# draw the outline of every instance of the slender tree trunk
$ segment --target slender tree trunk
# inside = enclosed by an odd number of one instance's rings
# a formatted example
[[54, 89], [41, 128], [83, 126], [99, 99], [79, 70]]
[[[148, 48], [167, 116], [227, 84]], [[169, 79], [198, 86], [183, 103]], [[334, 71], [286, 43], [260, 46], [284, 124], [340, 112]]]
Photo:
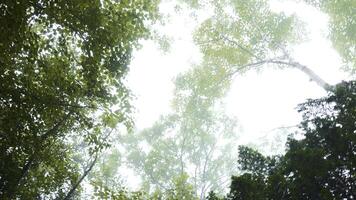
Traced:
[[95, 157], [91, 164], [90, 164], [84, 172], [83, 174], [77, 182], [73, 185], [71, 189], [63, 199], [64, 200], [70, 200], [76, 190], [84, 179], [90, 172], [93, 168], [97, 161], [97, 157], [99, 156], [95, 155]]
[[[220, 39], [226, 41], [235, 45], [239, 48], [244, 52], [248, 54], [257, 60], [257, 62], [244, 65], [245, 66], [240, 66], [238, 70], [235, 71], [228, 75], [232, 75], [236, 73], [236, 72], [246, 68], [251, 67], [259, 66], [265, 64], [272, 63], [276, 64], [285, 65], [298, 69], [307, 75], [311, 80], [315, 82], [326, 91], [333, 91], [333, 87], [325, 81], [312, 70], [308, 67], [297, 62], [292, 61], [289, 56], [287, 51], [282, 47], [281, 49], [284, 53], [284, 59], [267, 59], [265, 60], [261, 59], [255, 54], [247, 48], [241, 45], [236, 41], [232, 39], [231, 39], [224, 35], [220, 35]], [[286, 57], [289, 60], [285, 60]]]
[[334, 88], [319, 76], [312, 70], [308, 67], [297, 62], [293, 62], [275, 61], [270, 61], [270, 63], [272, 63], [286, 65], [290, 66], [294, 68], [298, 69], [307, 75], [310, 79], [316, 83], [325, 90], [328, 91], [332, 91], [333, 89]]
[[295, 68], [306, 74], [309, 78], [326, 91], [333, 91], [333, 86], [328, 83], [319, 76], [311, 69], [308, 67], [297, 62], [288, 61], [272, 59], [269, 59], [265, 60], [261, 60], [257, 62], [253, 63], [251, 63], [238, 67], [238, 69], [233, 71], [226, 76], [226, 77], [230, 77], [234, 75], [241, 70], [247, 68], [260, 66], [266, 64], [272, 64], [285, 65], [290, 67]]

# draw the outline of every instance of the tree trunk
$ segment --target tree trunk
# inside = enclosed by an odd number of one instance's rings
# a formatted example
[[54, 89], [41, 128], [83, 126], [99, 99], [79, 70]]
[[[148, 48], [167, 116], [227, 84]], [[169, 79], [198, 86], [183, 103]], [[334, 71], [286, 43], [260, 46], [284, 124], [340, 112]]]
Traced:
[[308, 75], [311, 80], [315, 82], [321, 87], [325, 90], [328, 91], [332, 91], [333, 89], [334, 88], [319, 76], [312, 70], [306, 66], [301, 64], [297, 62], [293, 62], [275, 61], [270, 61], [270, 63], [272, 63], [286, 65], [293, 67], [300, 70], [301, 71], [307, 75]]
[[97, 155], [95, 155], [95, 157], [91, 164], [87, 168], [84, 172], [83, 174], [77, 182], [73, 185], [71, 189], [63, 199], [64, 200], [70, 200], [75, 191], [79, 186], [86, 176], [87, 176], [94, 166], [97, 160]]
[[257, 62], [248, 64], [238, 67], [238, 69], [231, 72], [232, 73], [227, 74], [227, 77], [230, 77], [234, 75], [241, 70], [247, 68], [260, 66], [264, 64], [272, 64], [285, 65], [298, 69], [307, 75], [310, 79], [311, 80], [315, 82], [315, 83], [326, 91], [333, 91], [333, 86], [329, 84], [308, 67], [297, 62], [288, 61], [271, 59], [266, 59], [268, 60], [261, 60]]

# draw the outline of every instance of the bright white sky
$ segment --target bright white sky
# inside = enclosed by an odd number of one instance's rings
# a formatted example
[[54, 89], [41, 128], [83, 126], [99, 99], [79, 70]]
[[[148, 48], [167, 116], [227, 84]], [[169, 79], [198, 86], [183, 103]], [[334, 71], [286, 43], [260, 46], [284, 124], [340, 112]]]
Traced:
[[[306, 75], [296, 69], [274, 69], [266, 67], [261, 73], [251, 71], [241, 76], [237, 76], [234, 81], [232, 87], [225, 100], [228, 114], [236, 116], [242, 129], [240, 143], [246, 143], [255, 141], [277, 127], [297, 125], [301, 118], [295, 109], [298, 104], [303, 102], [308, 98], [315, 98], [325, 95], [325, 92], [314, 83], [310, 81]], [[136, 117], [136, 125], [138, 130], [149, 127], [162, 115], [170, 112], [170, 104], [173, 94], [174, 85], [172, 81], [177, 74], [190, 68], [193, 63], [199, 62], [199, 50], [194, 45], [191, 37], [196, 23], [189, 14], [184, 11], [174, 15], [174, 5], [166, 4], [161, 7], [163, 12], [172, 14], [171, 20], [165, 27], [160, 29], [174, 38], [170, 53], [165, 54], [159, 50], [157, 45], [150, 41], [142, 42], [143, 48], [134, 53], [134, 58], [131, 64], [128, 79], [129, 85], [136, 97], [134, 105], [137, 110]], [[344, 79], [348, 79], [347, 75], [340, 70], [341, 60], [331, 46], [331, 42], [326, 39], [327, 29], [327, 16], [310, 7], [301, 4], [291, 3], [287, 1], [273, 0], [271, 4], [272, 9], [278, 12], [282, 11], [288, 14], [294, 13], [307, 23], [309, 41], [305, 43], [295, 47], [294, 59], [310, 67], [327, 82], [334, 84]]]

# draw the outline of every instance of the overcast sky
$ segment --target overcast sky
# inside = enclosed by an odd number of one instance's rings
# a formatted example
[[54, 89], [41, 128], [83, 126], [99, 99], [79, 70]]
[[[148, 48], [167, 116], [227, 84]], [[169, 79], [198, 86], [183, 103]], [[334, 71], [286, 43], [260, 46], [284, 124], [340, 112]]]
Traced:
[[[266, 66], [264, 71], [259, 72], [251, 71], [235, 78], [231, 89], [224, 100], [228, 114], [237, 118], [242, 130], [238, 133], [241, 137], [239, 143], [249, 143], [258, 142], [258, 138], [270, 134], [270, 130], [274, 130], [279, 127], [295, 125], [302, 119], [295, 109], [298, 104], [303, 102], [307, 99], [320, 97], [327, 94], [304, 74], [296, 69], [274, 69]], [[162, 115], [170, 112], [170, 104], [173, 94], [174, 85], [172, 81], [178, 74], [190, 68], [192, 64], [200, 61], [199, 49], [192, 43], [192, 33], [197, 23], [187, 11], [181, 10], [179, 14], [174, 14], [174, 6], [168, 3], [160, 7], [163, 12], [172, 14], [170, 21], [165, 27], [159, 30], [171, 36], [173, 40], [171, 51], [165, 54], [159, 50], [157, 45], [151, 41], [142, 41], [143, 48], [134, 53], [134, 58], [131, 64], [128, 79], [129, 85], [136, 97], [134, 104], [137, 111], [136, 115], [136, 123], [137, 131], [149, 127]], [[308, 66], [330, 84], [334, 84], [344, 79], [348, 79], [347, 75], [340, 70], [341, 60], [331, 45], [330, 41], [326, 39], [328, 21], [327, 16], [310, 7], [301, 4], [291, 3], [287, 1], [273, 0], [270, 7], [277, 12], [294, 13], [307, 23], [307, 33], [310, 40], [295, 47], [293, 57], [299, 62]]]

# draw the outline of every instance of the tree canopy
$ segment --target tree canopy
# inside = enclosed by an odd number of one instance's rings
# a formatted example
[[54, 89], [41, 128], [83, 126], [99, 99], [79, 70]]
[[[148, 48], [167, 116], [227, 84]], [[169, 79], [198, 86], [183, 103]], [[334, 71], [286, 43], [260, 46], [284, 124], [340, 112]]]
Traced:
[[[268, 0], [177, 0], [177, 5], [185, 4], [195, 14], [206, 11], [206, 17], [201, 21], [197, 20], [198, 25], [192, 36], [202, 55], [201, 62], [193, 64], [191, 68], [175, 77], [174, 82], [175, 86], [171, 103], [172, 112], [161, 116], [152, 126], [133, 134], [134, 127], [133, 110], [131, 104], [132, 94], [125, 80], [133, 53], [140, 45], [140, 41], [151, 38], [155, 23], [160, 17], [160, 0], [46, 0], [2, 0], [0, 6], [0, 199], [133, 199], [166, 199], [170, 200], [187, 199], [191, 200], [202, 199], [355, 199], [356, 81], [351, 81], [330, 85], [301, 60], [294, 59], [293, 48], [304, 41], [307, 36], [304, 24], [297, 16], [273, 11]], [[238, 145], [238, 121], [225, 112], [224, 99], [236, 75], [252, 70], [260, 70], [264, 67], [297, 68], [328, 93], [326, 97], [307, 101], [297, 107], [304, 120], [299, 124], [301, 139], [290, 137], [287, 142], [285, 154], [267, 156], [250, 147]], [[327, 36], [342, 59], [342, 68], [352, 74], [356, 72], [356, 0], [290, 0], [311, 6], [326, 14], [329, 19]], [[134, 192], [129, 191], [121, 181], [118, 172], [119, 165], [126, 165], [137, 172], [143, 180], [142, 188]], [[169, 45], [161, 33], [155, 33], [160, 43], [165, 49]], [[232, 174], [230, 192], [222, 196], [228, 190], [226, 186]], [[104, 152], [113, 143], [116, 149], [110, 152]], [[92, 193], [83, 197], [85, 188]]]
[[[140, 132], [136, 135], [130, 135], [126, 138], [128, 155], [127, 162], [143, 177], [145, 189], [159, 188], [165, 190], [171, 187], [173, 179], [186, 170], [192, 185], [201, 200], [207, 195], [209, 190], [220, 190], [216, 193], [221, 193], [224, 186], [218, 177], [235, 171], [233, 162], [235, 158], [236, 135], [230, 138], [224, 136], [229, 142], [218, 151], [225, 153], [217, 160], [209, 150], [215, 151], [218, 141], [224, 140], [217, 137], [220, 133], [228, 134], [237, 130], [230, 131], [220, 127], [229, 127], [233, 122], [221, 113], [217, 114], [216, 109], [224, 98], [236, 74], [242, 74], [248, 70], [261, 69], [265, 66], [283, 68], [287, 67], [299, 69], [324, 90], [334, 93], [336, 87], [329, 84], [314, 72], [311, 67], [305, 65], [293, 58], [293, 49], [295, 45], [303, 42], [307, 36], [303, 22], [295, 15], [289, 15], [272, 11], [268, 0], [244, 1], [240, 0], [202, 1], [180, 0], [189, 5], [194, 11], [208, 10], [209, 14], [198, 26], [194, 33], [194, 41], [200, 49], [203, 57], [201, 63], [194, 65], [192, 69], [178, 76], [175, 80], [175, 90], [172, 104], [173, 114], [163, 116], [152, 126]], [[259, 175], [247, 174], [233, 177], [232, 186], [240, 193], [232, 194], [241, 199], [258, 199], [265, 198], [266, 192], [260, 188], [265, 186], [265, 177], [278, 163], [282, 162], [279, 156], [266, 157], [253, 149], [241, 147], [238, 161], [241, 171], [253, 171]], [[334, 2], [320, 3], [304, 1], [331, 16], [329, 36], [334, 46], [341, 45], [343, 50], [337, 50], [343, 58], [346, 68], [352, 71], [354, 61], [352, 56], [347, 57], [354, 46], [349, 40], [352, 36], [334, 27], [342, 27], [346, 30], [353, 27], [354, 23], [352, 14], [346, 9], [343, 14], [349, 19], [335, 20], [332, 11], [327, 9]], [[283, 179], [277, 176], [273, 181], [274, 186]], [[210, 193], [211, 198], [219, 198], [214, 193]], [[207, 173], [199, 171], [207, 166]], [[350, 2], [339, 6], [351, 6]], [[344, 34], [348, 35], [339, 40]], [[243, 187], [245, 191], [238, 191]]]
[[225, 93], [217, 87], [205, 88], [210, 80], [205, 78], [204, 73], [210, 74], [215, 72], [210, 71], [206, 71], [201, 68], [195, 68], [177, 77], [175, 83], [175, 96], [173, 100], [172, 106], [174, 110], [173, 114], [163, 116], [151, 127], [144, 130], [136, 135], [129, 135], [124, 139], [127, 151], [127, 161], [142, 177], [148, 190], [156, 189], [165, 190], [172, 187], [173, 181], [184, 174], [188, 175], [188, 182], [192, 185], [196, 195], [203, 199], [210, 189], [221, 190], [223, 185], [236, 170], [233, 157], [236, 157], [236, 149], [232, 149], [237, 139], [236, 131], [236, 121], [225, 114], [223, 108], [219, 107], [219, 97]]
[[63, 198], [71, 187], [79, 180], [80, 174], [77, 164], [73, 160], [73, 149], [67, 141], [72, 137], [82, 137], [89, 146], [92, 154], [107, 146], [105, 127], [112, 128], [121, 123], [130, 128], [132, 122], [130, 115], [129, 92], [123, 81], [128, 69], [132, 51], [137, 45], [138, 40], [149, 36], [148, 24], [156, 18], [158, 1], [113, 1], [109, 0], [79, 1], [35, 1], [8, 0], [0, 2], [0, 111], [0, 147], [1, 151], [0, 180], [0, 195], [2, 199], [25, 198]]
[[[304, 23], [295, 15], [289, 15], [272, 11], [268, 0], [254, 0], [250, 1], [236, 0], [206, 1], [181, 0], [196, 10], [202, 10], [211, 8], [212, 14], [201, 23], [194, 34], [195, 43], [198, 45], [203, 55], [203, 61], [210, 65], [225, 71], [226, 75], [225, 79], [231, 78], [236, 74], [242, 74], [249, 70], [255, 69], [259, 70], [266, 66], [274, 66], [282, 68], [288, 67], [297, 69], [303, 72], [313, 81], [326, 90], [331, 90], [330, 85], [313, 71], [311, 66], [304, 65], [302, 61], [295, 60], [293, 57], [293, 48], [295, 44], [302, 43], [308, 36]], [[338, 66], [352, 72], [355, 68], [355, 37], [354, 30], [356, 26], [355, 22], [354, 1], [350, 0], [341, 2], [330, 0], [327, 1], [309, 0], [294, 2], [304, 2], [327, 14], [330, 18], [328, 36], [332, 42], [335, 48], [343, 59], [343, 66]]]

